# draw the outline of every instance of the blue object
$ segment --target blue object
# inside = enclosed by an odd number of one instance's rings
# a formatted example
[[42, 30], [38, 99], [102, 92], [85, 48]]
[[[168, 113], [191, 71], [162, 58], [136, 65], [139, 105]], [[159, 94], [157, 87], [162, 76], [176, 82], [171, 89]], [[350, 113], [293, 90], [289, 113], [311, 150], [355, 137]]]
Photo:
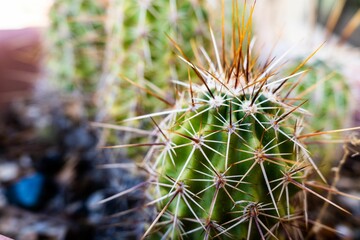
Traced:
[[45, 178], [42, 174], [38, 173], [35, 173], [31, 175], [23, 178], [13, 185], [10, 189], [10, 201], [11, 201], [24, 207], [28, 207], [30, 208], [34, 207], [39, 203], [39, 199], [44, 186]]

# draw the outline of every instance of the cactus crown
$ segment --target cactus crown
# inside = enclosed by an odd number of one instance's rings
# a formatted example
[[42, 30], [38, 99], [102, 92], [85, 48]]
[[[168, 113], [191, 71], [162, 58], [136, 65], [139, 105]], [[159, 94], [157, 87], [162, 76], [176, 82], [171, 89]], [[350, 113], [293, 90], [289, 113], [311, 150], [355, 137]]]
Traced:
[[[303, 181], [309, 170], [315, 170], [321, 175], [309, 155], [301, 140], [302, 114], [301, 103], [293, 106], [287, 97], [291, 93], [283, 91], [284, 86], [306, 62], [301, 63], [289, 76], [278, 78], [276, 74], [281, 58], [269, 61], [260, 66], [257, 62], [257, 56], [253, 53], [251, 37], [251, 16], [255, 7], [252, 5], [247, 22], [244, 16], [239, 17], [237, 1], [233, 1], [233, 31], [231, 41], [232, 48], [229, 52], [225, 50], [226, 40], [222, 30], [222, 53], [218, 49], [214, 33], [210, 31], [214, 47], [214, 57], [203, 50], [205, 64], [201, 64], [200, 54], [195, 52], [200, 64], [195, 64], [183, 54], [180, 58], [193, 70], [200, 83], [195, 83], [189, 75], [189, 83], [175, 82], [186, 90], [180, 94], [174, 109], [158, 113], [152, 113], [135, 119], [165, 116], [159, 123], [152, 119], [156, 127], [154, 131], [155, 139], [145, 157], [143, 167], [149, 172], [148, 191], [153, 198], [146, 206], [157, 205], [158, 212], [143, 236], [151, 235], [156, 236], [160, 235], [162, 239], [174, 239], [186, 236], [192, 239], [210, 239], [214, 238], [229, 239], [259, 239], [285, 237], [290, 238], [289, 234], [300, 235], [299, 231], [294, 230], [301, 209], [292, 206], [291, 202], [295, 194], [307, 191], [322, 197], [306, 187]], [[181, 53], [181, 49], [174, 43]]]

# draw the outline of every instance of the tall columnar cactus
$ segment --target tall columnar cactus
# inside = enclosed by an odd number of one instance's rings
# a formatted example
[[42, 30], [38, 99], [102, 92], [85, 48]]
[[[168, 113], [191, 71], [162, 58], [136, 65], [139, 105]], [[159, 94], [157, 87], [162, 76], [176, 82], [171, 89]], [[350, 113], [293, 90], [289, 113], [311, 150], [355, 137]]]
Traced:
[[[188, 72], [186, 66], [177, 63], [177, 58], [169, 39], [171, 38], [187, 46], [184, 52], [191, 54], [191, 41], [201, 42], [205, 47], [209, 41], [202, 33], [207, 25], [207, 17], [205, 1], [201, 0], [190, 1], [170, 0], [150, 0], [146, 1], [130, 0], [109, 0], [109, 5], [106, 17], [106, 41], [104, 65], [102, 76], [98, 88], [98, 108], [97, 121], [118, 121], [133, 117], [148, 111], [158, 111], [173, 104], [175, 90], [171, 81], [186, 77]], [[147, 141], [143, 137], [133, 133], [121, 135], [121, 143], [132, 143], [136, 141]], [[105, 138], [107, 143], [113, 143], [120, 139], [111, 134]], [[139, 156], [139, 150], [123, 152], [132, 158]], [[139, 126], [139, 122], [130, 122], [128, 126]], [[142, 126], [149, 126], [149, 122], [141, 122]]]
[[97, 83], [100, 77], [102, 67], [104, 50], [104, 36], [105, 32], [104, 23], [104, 19], [107, 3], [102, 0], [56, 0], [50, 11], [50, 26], [48, 31], [50, 78], [56, 85], [63, 89], [72, 91], [79, 90], [83, 93], [93, 93], [97, 87]]
[[[109, 112], [110, 117], [116, 120], [122, 120], [149, 111], [158, 110], [173, 103], [174, 92], [171, 81], [187, 76], [187, 69], [180, 65], [176, 66], [176, 58], [167, 35], [181, 43], [186, 43], [185, 52], [191, 53], [191, 40], [206, 42], [206, 39], [202, 39], [202, 32], [207, 25], [207, 16], [203, 0], [188, 1], [170, 0], [161, 0], [157, 1], [151, 0], [144, 1], [132, 0], [110, 0], [110, 10], [112, 18], [108, 18], [107, 32], [110, 37], [107, 43], [107, 57], [105, 61], [105, 70], [100, 88], [101, 97], [100, 104], [105, 113]], [[162, 103], [153, 104], [155, 98], [163, 99]]]
[[[152, 146], [145, 158], [144, 163], [141, 167], [150, 173], [149, 179], [145, 184], [149, 185], [148, 192], [153, 198], [146, 206], [156, 205], [159, 210], [143, 236], [153, 235], [155, 239], [176, 239], [187, 236], [191, 239], [259, 239], [300, 238], [302, 234], [296, 230], [302, 207], [290, 204], [295, 195], [307, 192], [320, 196], [305, 185], [304, 180], [308, 172], [313, 170], [322, 176], [310, 157], [301, 139], [302, 115], [301, 103], [291, 104], [292, 99], [287, 99], [282, 91], [288, 80], [299, 74], [295, 72], [283, 78], [278, 78], [274, 71], [280, 64], [281, 59], [267, 62], [262, 67], [256, 62], [257, 58], [252, 52], [250, 37], [252, 7], [249, 21], [245, 22], [238, 18], [235, 4], [233, 25], [232, 48], [229, 52], [224, 48], [219, 53], [213, 33], [211, 36], [214, 43], [214, 54], [204, 52], [206, 64], [195, 64], [184, 55], [182, 59], [197, 76], [197, 80], [190, 78], [188, 83], [178, 81], [179, 88], [183, 87], [187, 90], [181, 93], [173, 109], [163, 112], [149, 114], [135, 119], [151, 117], [156, 128], [154, 142], [147, 144]], [[143, 184], [119, 194], [120, 196], [145, 185]], [[162, 121], [156, 119], [160, 115], [166, 115]]]

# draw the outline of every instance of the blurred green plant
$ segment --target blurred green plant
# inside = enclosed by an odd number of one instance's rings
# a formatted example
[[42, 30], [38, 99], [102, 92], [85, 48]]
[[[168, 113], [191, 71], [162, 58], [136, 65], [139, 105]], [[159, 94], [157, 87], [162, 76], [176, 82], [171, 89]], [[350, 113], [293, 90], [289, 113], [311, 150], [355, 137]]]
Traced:
[[56, 0], [50, 10], [50, 26], [47, 33], [49, 57], [47, 63], [49, 67], [49, 76], [50, 80], [55, 86], [70, 92], [75, 91], [79, 91], [84, 94], [92, 94], [96, 91], [99, 78], [101, 74], [104, 57], [105, 36], [104, 19], [106, 9], [106, 5], [105, 1], [95, 0]]
[[[182, 43], [186, 46], [184, 50], [187, 54], [191, 54], [191, 42], [195, 40], [206, 45], [208, 41], [203, 34], [207, 24], [207, 14], [203, 0], [194, 1], [162, 0], [157, 1], [115, 0], [110, 2], [110, 12], [107, 24], [108, 37], [105, 64], [105, 70], [100, 88], [100, 104], [105, 116], [107, 113], [113, 120], [123, 120], [150, 111], [158, 110], [172, 105], [175, 94], [172, 81], [180, 79], [187, 78], [187, 69], [178, 62], [169, 38], [175, 39], [178, 43]], [[153, 101], [161, 98], [161, 102]]]

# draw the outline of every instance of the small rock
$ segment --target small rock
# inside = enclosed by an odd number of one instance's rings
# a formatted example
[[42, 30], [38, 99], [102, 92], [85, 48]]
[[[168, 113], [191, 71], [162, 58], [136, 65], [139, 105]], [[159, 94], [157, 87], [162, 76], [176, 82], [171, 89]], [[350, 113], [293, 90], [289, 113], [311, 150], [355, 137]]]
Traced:
[[87, 199], [86, 204], [88, 208], [88, 209], [93, 210], [98, 210], [102, 208], [101, 204], [98, 203], [105, 198], [103, 193], [102, 193], [98, 191], [94, 193]]
[[[340, 201], [345, 204], [348, 208], [350, 208], [353, 215], [356, 216], [360, 216], [360, 201], [358, 199], [352, 198], [345, 196], [339, 196]], [[356, 197], [360, 197], [360, 193], [352, 191], [349, 194]]]
[[352, 230], [347, 226], [345, 225], [341, 225], [341, 224], [336, 226], [336, 231], [338, 236], [342, 238], [341, 239], [345, 240], [349, 240], [354, 239], [354, 234]]
[[86, 204], [86, 205], [89, 211], [89, 222], [96, 224], [100, 222], [103, 218], [103, 214], [102, 210], [104, 206], [101, 204], [99, 204], [100, 201], [104, 199], [104, 194], [99, 191], [94, 193], [87, 199]]
[[66, 135], [64, 139], [64, 144], [68, 149], [77, 150], [82, 150], [90, 148], [95, 146], [96, 142], [96, 138], [85, 127], [77, 127], [79, 128], [72, 129]]
[[30, 156], [26, 154], [25, 154], [21, 156], [19, 160], [19, 163], [22, 168], [31, 168], [32, 166], [32, 160]]
[[12, 162], [8, 162], [0, 164], [0, 181], [5, 182], [11, 181], [15, 179], [18, 175], [19, 173], [19, 169], [17, 164]]

